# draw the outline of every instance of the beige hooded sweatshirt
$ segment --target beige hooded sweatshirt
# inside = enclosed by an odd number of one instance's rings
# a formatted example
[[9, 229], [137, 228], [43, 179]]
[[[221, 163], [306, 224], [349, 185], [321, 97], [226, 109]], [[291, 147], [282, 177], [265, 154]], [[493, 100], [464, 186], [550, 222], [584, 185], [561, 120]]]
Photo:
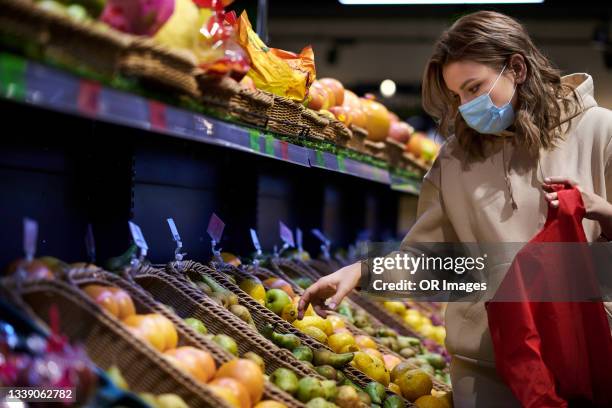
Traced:
[[[598, 106], [593, 96], [593, 80], [588, 74], [574, 74], [562, 78], [564, 82], [573, 84], [582, 102], [582, 110], [572, 117], [561, 117], [566, 130], [564, 139], [553, 150], [541, 151], [539, 160], [534, 160], [519, 146], [513, 146], [510, 133], [496, 137], [488, 150], [486, 159], [472, 164], [466, 170], [464, 153], [453, 136], [447, 140], [433, 166], [425, 176], [419, 198], [416, 223], [402, 241], [401, 248], [408, 251], [413, 244], [421, 242], [459, 242], [496, 243], [501, 242], [526, 243], [544, 226], [548, 207], [541, 187], [544, 177], [563, 176], [576, 180], [582, 188], [612, 201], [612, 111]], [[485, 366], [494, 366], [494, 356], [484, 303], [450, 302], [446, 310], [447, 349], [455, 357]], [[497, 264], [487, 264], [487, 276], [498, 275], [497, 280], [501, 279], [512, 261], [513, 253]], [[585, 219], [583, 224], [589, 242], [597, 240], [601, 232], [597, 222]]]

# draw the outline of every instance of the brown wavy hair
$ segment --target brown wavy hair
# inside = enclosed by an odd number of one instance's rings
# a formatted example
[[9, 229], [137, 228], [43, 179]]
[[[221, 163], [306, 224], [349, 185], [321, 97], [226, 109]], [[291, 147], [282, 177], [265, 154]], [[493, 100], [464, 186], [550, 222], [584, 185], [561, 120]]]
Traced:
[[512, 18], [500, 13], [489, 11], [480, 11], [462, 17], [443, 33], [435, 45], [432, 55], [424, 71], [422, 91], [422, 101], [424, 110], [437, 120], [439, 133], [445, 138], [454, 133], [459, 144], [470, 157], [484, 158], [483, 144], [486, 139], [476, 131], [470, 128], [458, 112], [460, 100], [450, 92], [443, 79], [442, 70], [446, 64], [462, 60], [469, 60], [483, 64], [500, 71], [514, 53], [522, 55], [527, 69], [525, 82], [517, 86], [517, 105], [514, 127], [516, 135], [514, 142], [526, 146], [530, 152], [537, 154], [540, 148], [551, 149], [564, 132], [560, 125], [562, 112], [577, 112], [579, 108], [579, 100], [573, 87], [561, 82], [560, 71], [536, 48], [524, 26]]

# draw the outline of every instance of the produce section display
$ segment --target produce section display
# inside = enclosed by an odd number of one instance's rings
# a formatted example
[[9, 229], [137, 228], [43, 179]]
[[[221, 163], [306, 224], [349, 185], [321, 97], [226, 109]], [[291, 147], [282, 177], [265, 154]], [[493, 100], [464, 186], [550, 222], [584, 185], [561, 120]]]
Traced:
[[[88, 319], [111, 321], [133, 345], [197, 390], [231, 407], [401, 407], [414, 405], [418, 407], [451, 407], [451, 402], [445, 354], [440, 344], [427, 341], [419, 330], [415, 336], [405, 336], [386, 326], [350, 299], [345, 300], [335, 312], [322, 317], [310, 306], [302, 319], [297, 319], [297, 305], [303, 290], [313, 283], [313, 278], [303, 271], [311, 266], [301, 259], [277, 258], [260, 259], [253, 264], [241, 262], [239, 258], [226, 252], [208, 266], [190, 261], [176, 261], [160, 268], [133, 264], [137, 252], [131, 247], [125, 253], [104, 263], [110, 273], [92, 264], [81, 263], [69, 265], [51, 257], [15, 261], [9, 268], [10, 273], [3, 281], [4, 288], [16, 289], [17, 297], [33, 306], [33, 311], [45, 320], [44, 310], [58, 302], [62, 314], [71, 307], [90, 307]], [[103, 367], [118, 387], [137, 393], [142, 401], [153, 406], [192, 406], [194, 396], [177, 387], [176, 391], [144, 388], [134, 380], [134, 367], [119, 364], [118, 355], [99, 356], [100, 348], [90, 347], [85, 350], [92, 359]], [[417, 308], [387, 302], [382, 308], [397, 315], [400, 307], [406, 308], [404, 315]], [[74, 329], [68, 335], [71, 341], [83, 341], [83, 334]], [[41, 289], [54, 294], [45, 296], [45, 306], [37, 304]], [[76, 296], [69, 305], [62, 301], [64, 290]], [[438, 316], [433, 304], [429, 316]], [[59, 285], [62, 290], [55, 293], [51, 288]]]
[[[389, 302], [370, 308], [371, 300], [356, 291], [333, 312], [321, 316], [310, 306], [301, 320], [296, 312], [303, 292], [322, 274], [316, 266], [337, 269], [351, 258], [313, 259], [302, 250], [242, 259], [229, 253], [214, 253], [213, 261], [194, 262], [178, 258], [164, 265], [149, 265], [139, 238], [132, 232], [133, 243], [124, 253], [97, 264], [81, 262], [69, 264], [50, 256], [37, 257], [25, 247], [26, 258], [10, 263], [0, 281], [0, 292], [10, 293], [10, 304], [26, 314], [25, 320], [51, 327], [51, 336], [16, 338], [9, 324], [0, 326], [0, 386], [75, 386], [77, 405], [145, 407], [308, 408], [452, 407], [452, 401], [440, 306]], [[373, 168], [368, 179], [392, 184], [391, 175], [418, 181], [439, 153], [437, 144], [399, 118], [372, 95], [358, 96], [336, 78], [316, 78], [315, 51], [308, 45], [298, 53], [269, 47], [257, 36], [245, 12], [239, 16], [226, 10], [232, 0], [162, 0], [125, 2], [121, 0], [0, 0], [0, 97], [122, 125], [185, 135], [187, 139], [237, 145], [238, 135], [248, 142], [248, 149], [294, 163], [335, 169], [339, 172], [357, 174], [355, 162]], [[40, 370], [27, 376], [28, 369], [58, 364], [61, 376]], [[119, 402], [101, 404], [109, 388], [123, 399]]]
[[125, 7], [122, 1], [1, 0], [4, 12], [1, 18], [0, 43], [4, 49], [75, 72], [80, 75], [120, 89], [158, 99], [229, 120], [254, 126], [273, 132], [275, 137], [290, 137], [292, 142], [389, 169], [393, 172], [419, 178], [437, 155], [439, 145], [404, 122], [371, 95], [359, 97], [334, 78], [317, 79], [313, 48], [305, 47], [299, 54], [268, 47], [254, 32], [245, 12], [240, 17], [223, 9], [231, 2], [218, 0], [164, 0]]

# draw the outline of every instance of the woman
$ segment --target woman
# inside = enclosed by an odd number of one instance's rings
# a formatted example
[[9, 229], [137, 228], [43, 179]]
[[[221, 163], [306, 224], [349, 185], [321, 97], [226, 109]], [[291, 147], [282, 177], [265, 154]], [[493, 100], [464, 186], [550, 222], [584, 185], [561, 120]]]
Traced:
[[[612, 111], [597, 106], [593, 94], [593, 80], [588, 74], [575, 74], [562, 77], [547, 58], [536, 48], [523, 26], [508, 16], [494, 12], [482, 11], [461, 18], [441, 36], [425, 69], [422, 96], [424, 109], [438, 121], [440, 133], [447, 139], [430, 171], [425, 176], [419, 198], [417, 220], [402, 242], [402, 250], [420, 242], [528, 242], [543, 226], [549, 206], [558, 207], [558, 199], [549, 184], [562, 183], [579, 187], [587, 212], [583, 225], [589, 242], [612, 236]], [[452, 356], [451, 375], [455, 407], [502, 407], [519, 406], [517, 400], [495, 372], [492, 344], [483, 303], [448, 303], [446, 315], [446, 347]], [[306, 291], [300, 303], [300, 313], [310, 302], [321, 311], [326, 306], [332, 309], [356, 286], [360, 278], [360, 264], [356, 263], [322, 278]], [[487, 270], [488, 274], [507, 271], [511, 258]]]

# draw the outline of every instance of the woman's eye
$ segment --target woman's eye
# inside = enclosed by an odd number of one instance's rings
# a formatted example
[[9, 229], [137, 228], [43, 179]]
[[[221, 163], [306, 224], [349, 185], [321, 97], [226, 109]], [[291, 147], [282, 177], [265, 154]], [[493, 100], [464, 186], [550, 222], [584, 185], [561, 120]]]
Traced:
[[472, 93], [476, 93], [478, 91], [479, 87], [479, 85], [477, 85], [471, 88], [470, 89], [469, 91]]

